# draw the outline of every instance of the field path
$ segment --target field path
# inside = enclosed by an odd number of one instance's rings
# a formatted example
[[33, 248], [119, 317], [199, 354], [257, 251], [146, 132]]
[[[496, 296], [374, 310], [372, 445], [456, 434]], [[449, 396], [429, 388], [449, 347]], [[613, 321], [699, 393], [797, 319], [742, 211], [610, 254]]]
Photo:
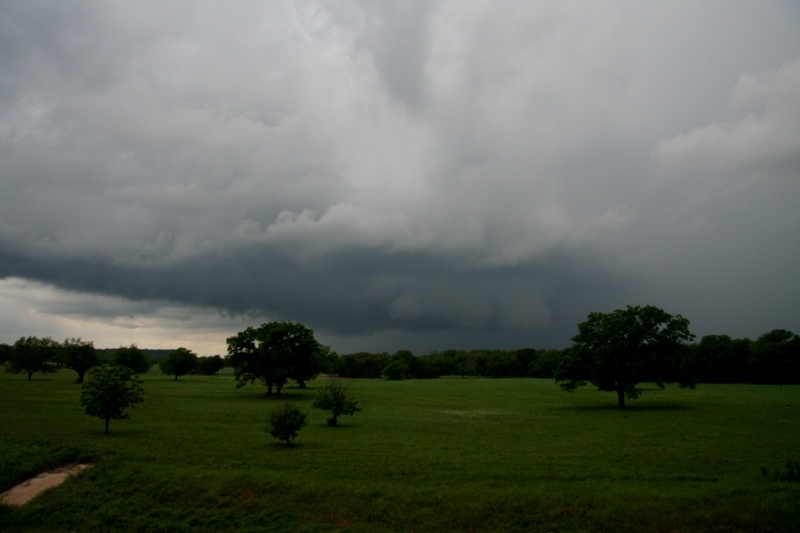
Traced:
[[44, 472], [35, 477], [21, 483], [0, 495], [0, 502], [7, 505], [23, 505], [44, 491], [55, 486], [59, 485], [65, 481], [67, 477], [91, 466], [86, 464], [77, 464], [56, 469], [56, 470]]

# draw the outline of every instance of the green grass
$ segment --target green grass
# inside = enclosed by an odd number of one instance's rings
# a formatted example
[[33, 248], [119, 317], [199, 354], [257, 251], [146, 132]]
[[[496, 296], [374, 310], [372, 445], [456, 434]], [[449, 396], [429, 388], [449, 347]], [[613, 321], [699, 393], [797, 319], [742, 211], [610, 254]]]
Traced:
[[[548, 379], [448, 379], [425, 381], [355, 381], [349, 386], [364, 411], [341, 419], [339, 428], [327, 427], [325, 413], [309, 409], [321, 380], [303, 390], [289, 387], [281, 398], [266, 398], [260, 385], [236, 390], [231, 376], [173, 378], [155, 375], [144, 377], [145, 401], [131, 411], [131, 421], [113, 421], [107, 436], [101, 420], [84, 415], [79, 403], [80, 385], [74, 384], [74, 373], [64, 371], [27, 382], [24, 377], [0, 373], [0, 491], [27, 475], [61, 462], [88, 460], [97, 465], [21, 508], [0, 507], [0, 530], [241, 531], [440, 531], [444, 530], [485, 531], [800, 531], [800, 484], [768, 481], [761, 476], [761, 467], [774, 471], [800, 454], [800, 386], [702, 385], [695, 390], [649, 388], [623, 411], [616, 408], [616, 396], [586, 388], [573, 393], [562, 392]], [[296, 446], [287, 447], [265, 433], [267, 413], [285, 400], [309, 411], [309, 425], [300, 432]]]

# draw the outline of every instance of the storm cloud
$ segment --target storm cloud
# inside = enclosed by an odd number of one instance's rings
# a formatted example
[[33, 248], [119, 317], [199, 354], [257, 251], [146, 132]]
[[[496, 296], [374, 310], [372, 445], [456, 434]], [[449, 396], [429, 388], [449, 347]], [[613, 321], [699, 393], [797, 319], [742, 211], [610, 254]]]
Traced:
[[[690, 318], [695, 333], [755, 336], [777, 327], [800, 331], [800, 8], [796, 2], [488, 2], [455, 0], [398, 2], [0, 2], [0, 298], [4, 303], [0, 342], [35, 333], [96, 338], [118, 332], [120, 343], [200, 344], [199, 351], [224, 350], [224, 339], [245, 325], [273, 319], [302, 321], [337, 351], [565, 346], [587, 313], [649, 303]], [[125, 334], [125, 317], [137, 317], [133, 335]], [[153, 332], [168, 326], [170, 339]]]

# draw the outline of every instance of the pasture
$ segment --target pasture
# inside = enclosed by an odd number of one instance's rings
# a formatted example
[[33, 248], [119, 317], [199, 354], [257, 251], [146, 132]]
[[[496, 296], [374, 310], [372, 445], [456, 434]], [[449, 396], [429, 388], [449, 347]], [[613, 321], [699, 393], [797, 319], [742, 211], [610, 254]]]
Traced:
[[[701, 385], [695, 390], [647, 387], [642, 397], [620, 411], [614, 395], [586, 387], [574, 393], [561, 392], [551, 380], [519, 379], [357, 380], [349, 385], [363, 411], [340, 420], [340, 427], [328, 428], [323, 411], [309, 409], [323, 377], [303, 389], [287, 387], [281, 397], [268, 398], [259, 384], [236, 389], [232, 376], [144, 376], [145, 402], [130, 410], [131, 420], [111, 421], [111, 433], [105, 436], [103, 421], [83, 414], [74, 372], [64, 370], [52, 375], [0, 375], [0, 491], [52, 465], [86, 460], [95, 466], [19, 509], [0, 505], [0, 531], [221, 531], [449, 531], [800, 531], [800, 484], [764, 479], [761, 467], [774, 471], [800, 455], [800, 386]], [[309, 424], [289, 448], [265, 433], [267, 413], [285, 401], [309, 411]]]

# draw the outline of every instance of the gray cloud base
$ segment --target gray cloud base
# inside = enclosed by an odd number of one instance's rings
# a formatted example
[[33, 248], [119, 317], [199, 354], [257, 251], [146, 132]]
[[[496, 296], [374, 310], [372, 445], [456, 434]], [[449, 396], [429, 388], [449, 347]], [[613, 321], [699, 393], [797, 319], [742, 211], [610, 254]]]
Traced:
[[800, 8], [790, 3], [641, 4], [635, 3], [531, 5], [527, 2], [414, 2], [398, 5], [367, 2], [216, 5], [212, 3], [1, 3], [0, 11], [0, 179], [0, 276], [41, 280], [69, 290], [118, 295], [134, 301], [164, 300], [259, 317], [300, 320], [336, 339], [362, 338], [414, 349], [565, 345], [586, 313], [633, 304], [658, 304], [690, 318], [699, 333], [759, 334], [773, 327], [800, 327], [797, 263], [800, 251]]

